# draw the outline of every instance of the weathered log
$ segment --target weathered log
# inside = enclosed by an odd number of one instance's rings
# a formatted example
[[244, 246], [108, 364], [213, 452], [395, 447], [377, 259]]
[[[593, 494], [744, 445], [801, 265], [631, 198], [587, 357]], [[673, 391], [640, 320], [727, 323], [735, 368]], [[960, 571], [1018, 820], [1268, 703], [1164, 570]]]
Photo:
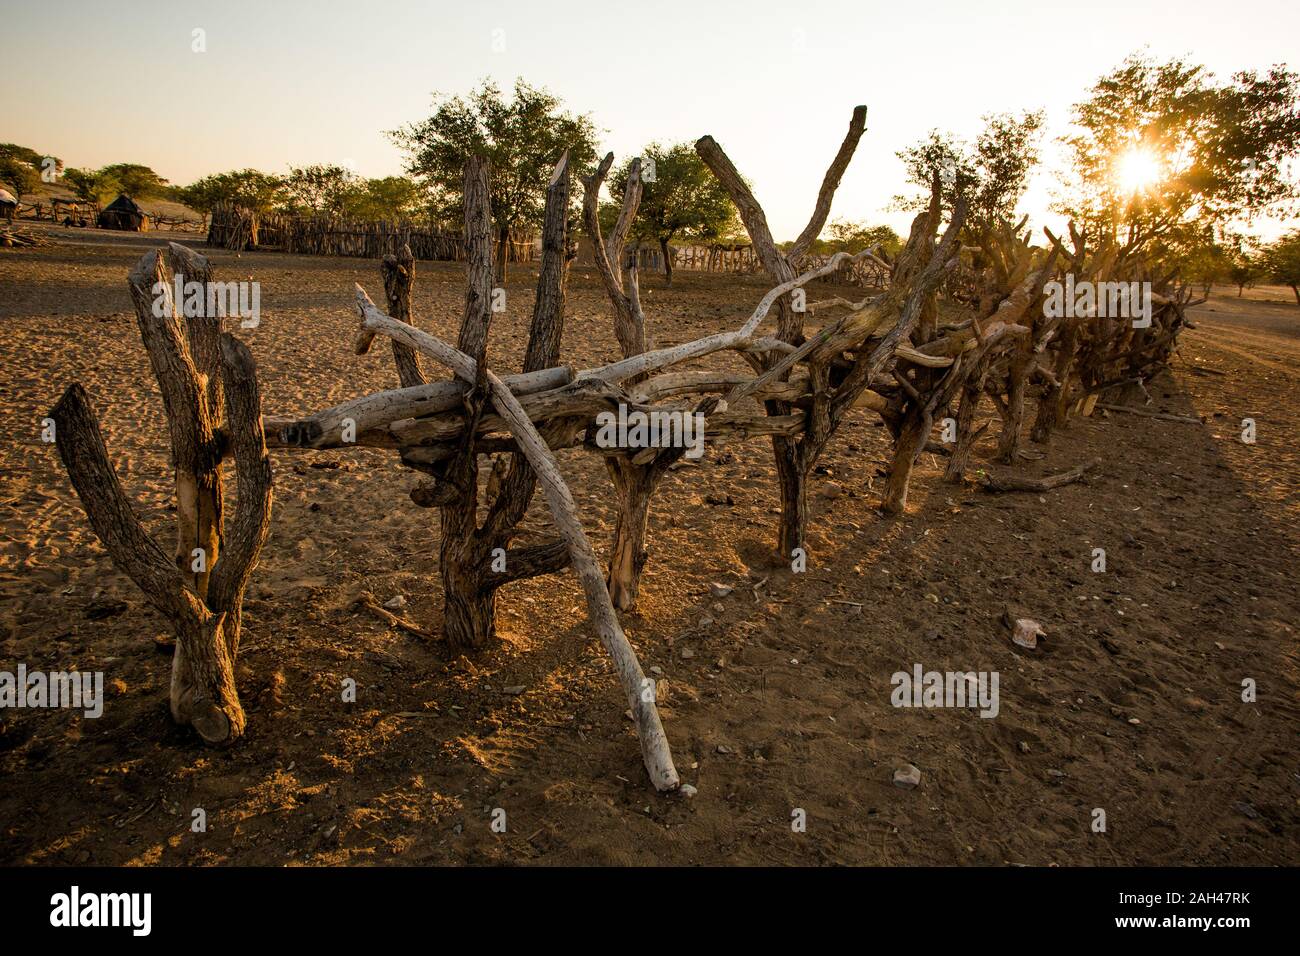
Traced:
[[602, 240], [597, 213], [600, 189], [613, 162], [613, 153], [608, 153], [590, 176], [584, 177], [583, 221], [592, 243], [594, 260], [603, 285], [615, 311], [614, 330], [624, 358], [642, 354], [647, 348], [645, 322], [637, 287], [637, 271], [635, 259], [624, 263], [624, 249], [627, 236], [636, 215], [642, 191], [640, 158], [631, 162], [618, 217], [609, 238]]
[[1104, 409], [1108, 411], [1126, 413], [1159, 420], [1195, 424], [1204, 424], [1203, 419], [1192, 416], [1185, 416], [1168, 413], [1156, 412], [1130, 406], [1102, 403], [1098, 402], [1095, 407]]
[[1102, 459], [1097, 458], [1064, 472], [1039, 479], [1010, 475], [984, 474], [979, 481], [984, 490], [992, 493], [1021, 492], [1042, 493], [1067, 484], [1082, 480], [1088, 471], [1098, 467], [1102, 464]]
[[173, 242], [167, 245], [166, 264], [173, 274], [184, 278], [185, 282], [197, 282], [202, 290], [202, 310], [199, 314], [185, 317], [184, 325], [192, 361], [205, 386], [209, 412], [214, 418], [214, 426], [220, 428], [220, 414], [223, 407], [220, 344], [223, 317], [220, 308], [214, 309], [209, 315], [207, 291], [212, 280], [212, 270], [209, 259], [187, 247]]
[[[268, 443], [274, 447], [295, 447], [319, 449], [347, 446], [343, 437], [350, 421], [350, 432], [357, 436], [373, 430], [385, 430], [396, 422], [422, 419], [461, 408], [468, 390], [463, 382], [447, 381], [372, 393], [304, 418], [292, 418], [269, 416], [265, 419]], [[529, 395], [562, 387], [574, 379], [572, 367], [558, 366], [536, 372], [505, 376], [504, 381], [518, 395]]]
[[[647, 540], [651, 497], [668, 469], [685, 454], [685, 447], [643, 450], [633, 455], [605, 455], [605, 463], [615, 490], [616, 515], [606, 582], [612, 604], [619, 610], [631, 610], [637, 600], [642, 572], [648, 557]], [[640, 299], [637, 256], [627, 257], [620, 276], [614, 270], [622, 259], [626, 236], [636, 216], [642, 191], [640, 158], [632, 160], [618, 217], [608, 240], [603, 240], [597, 209], [600, 190], [614, 157], [610, 152], [591, 176], [584, 178], [584, 221], [602, 282], [614, 311], [614, 332], [625, 360], [645, 353], [648, 341], [646, 322]], [[717, 399], [705, 399], [695, 411], [701, 413], [713, 410]], [[642, 377], [637, 374], [625, 380], [634, 384]]]
[[723, 350], [745, 351], [760, 345], [768, 351], [776, 344], [754, 337], [759, 325], [781, 298], [791, 291], [835, 270], [841, 262], [852, 260], [854, 256], [848, 253], [838, 253], [824, 265], [781, 282], [764, 295], [747, 320], [738, 330], [718, 333], [678, 345], [642, 353], [601, 367], [583, 370], [577, 373], [578, 378], [595, 377], [613, 384], [640, 377], [651, 372]]

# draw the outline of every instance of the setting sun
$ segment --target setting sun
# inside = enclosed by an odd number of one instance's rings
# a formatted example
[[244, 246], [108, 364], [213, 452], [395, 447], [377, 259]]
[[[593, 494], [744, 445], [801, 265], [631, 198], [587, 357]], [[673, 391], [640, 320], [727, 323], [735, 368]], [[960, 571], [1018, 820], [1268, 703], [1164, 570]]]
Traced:
[[1162, 178], [1163, 173], [1162, 164], [1158, 156], [1150, 150], [1140, 147], [1133, 147], [1120, 156], [1117, 162], [1115, 175], [1116, 183], [1124, 193], [1133, 193], [1145, 191]]

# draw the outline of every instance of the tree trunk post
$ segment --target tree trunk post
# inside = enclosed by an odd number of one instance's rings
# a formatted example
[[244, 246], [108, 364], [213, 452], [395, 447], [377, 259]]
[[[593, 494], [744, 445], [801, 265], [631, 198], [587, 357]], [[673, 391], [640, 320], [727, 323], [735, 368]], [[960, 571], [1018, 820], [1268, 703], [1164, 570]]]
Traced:
[[[163, 396], [177, 474], [177, 503], [183, 547], [195, 540], [208, 547], [201, 574], [189, 563], [178, 569], [179, 554], [170, 559], [143, 528], [127, 500], [108, 457], [98, 420], [82, 385], [73, 382], [50, 413], [55, 423], [57, 448], [88, 518], [115, 565], [130, 577], [173, 628], [176, 637], [170, 689], [170, 709], [176, 722], [193, 726], [207, 743], [226, 744], [242, 735], [246, 721], [237, 695], [234, 666], [239, 646], [243, 594], [270, 528], [271, 470], [264, 439], [255, 366], [246, 346], [220, 330], [220, 317], [192, 316], [216, 321], [190, 324], [187, 335], [168, 290], [173, 277], [158, 251], [150, 251], [136, 264], [129, 281], [142, 337]], [[233, 454], [238, 485], [237, 508], [228, 534], [222, 537], [219, 468], [224, 451]], [[190, 343], [199, 337], [217, 339], [195, 349], [209, 368], [217, 361], [226, 422], [221, 441], [216, 438], [218, 414], [207, 405], [211, 386], [197, 370]], [[173, 262], [194, 255], [194, 272], [211, 276], [204, 258], [172, 248]]]
[[509, 227], [503, 225], [498, 227], [494, 271], [495, 283], [497, 287], [504, 287], [508, 277]]
[[668, 238], [660, 238], [659, 243], [662, 259], [664, 272], [666, 279], [666, 285], [671, 286], [673, 279], [673, 266], [670, 246]]
[[634, 607], [638, 597], [641, 574], [648, 557], [646, 546], [650, 501], [656, 483], [649, 467], [635, 465], [627, 457], [609, 457], [607, 461], [615, 489], [617, 514], [609, 562], [608, 586], [612, 603], [617, 610], [626, 611]]
[[913, 403], [906, 414], [895, 443], [894, 455], [889, 466], [880, 508], [885, 514], [899, 515], [905, 512], [911, 473], [915, 464], [925, 446], [932, 424], [931, 416], [925, 408]]
[[944, 481], [951, 483], [959, 483], [963, 481], [965, 472], [969, 465], [969, 459], [978, 435], [974, 429], [975, 417], [983, 395], [984, 381], [982, 376], [971, 376], [964, 385], [957, 413], [955, 442], [944, 475]]

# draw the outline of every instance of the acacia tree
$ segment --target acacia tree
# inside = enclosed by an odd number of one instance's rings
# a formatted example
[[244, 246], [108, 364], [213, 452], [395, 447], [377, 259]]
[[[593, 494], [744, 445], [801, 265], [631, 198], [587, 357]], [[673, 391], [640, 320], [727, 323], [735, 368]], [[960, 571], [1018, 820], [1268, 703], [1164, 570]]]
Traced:
[[47, 162], [52, 163], [55, 172], [62, 172], [63, 162], [56, 157], [46, 157], [27, 147], [6, 143], [0, 145], [0, 186], [8, 186], [17, 199], [21, 199], [23, 195], [34, 191], [40, 183], [42, 170]]
[[120, 163], [106, 166], [97, 170], [69, 169], [65, 171], [63, 177], [65, 181], [82, 200], [102, 202], [110, 201], [117, 195], [123, 193], [137, 199], [154, 197], [166, 194], [169, 190], [168, 182], [148, 166], [131, 163]]
[[546, 90], [528, 84], [517, 78], [510, 100], [488, 79], [466, 97], [435, 97], [436, 109], [431, 117], [388, 133], [407, 154], [407, 172], [425, 181], [432, 193], [436, 212], [448, 222], [463, 219], [462, 178], [465, 163], [471, 155], [487, 158], [493, 171], [490, 200], [496, 241], [495, 277], [498, 284], [504, 283], [510, 230], [542, 219], [549, 177], [561, 155], [568, 151], [570, 167], [577, 171], [590, 167], [595, 157], [595, 127], [589, 116], [567, 113], [560, 99]]
[[385, 219], [406, 219], [428, 207], [427, 198], [419, 185], [405, 176], [390, 176], [380, 178], [366, 179], [358, 183], [346, 201], [349, 213], [359, 218], [372, 220]]
[[1207, 227], [1200, 230], [1185, 230], [1185, 238], [1174, 248], [1168, 249], [1163, 259], [1169, 266], [1177, 268], [1179, 277], [1186, 282], [1201, 285], [1204, 295], [1208, 295], [1214, 283], [1228, 281], [1232, 277], [1239, 250], [1233, 243], [1232, 237], [1217, 237], [1212, 229]]
[[1238, 298], [1243, 297], [1245, 287], [1252, 286], [1263, 276], [1264, 268], [1259, 256], [1245, 249], [1237, 249], [1233, 251], [1228, 268], [1228, 276], [1232, 283], [1238, 287]]
[[341, 166], [330, 164], [316, 164], [301, 168], [291, 167], [289, 175], [283, 180], [283, 201], [287, 210], [296, 213], [342, 215], [348, 211], [349, 199], [353, 196], [361, 181], [355, 173]]
[[874, 248], [880, 253], [892, 258], [901, 251], [903, 244], [901, 237], [888, 225], [873, 225], [863, 222], [855, 222], [841, 219], [832, 222], [829, 227], [830, 240], [819, 240], [813, 244], [812, 251], [820, 253], [833, 253], [842, 251], [857, 252], [863, 249]]
[[965, 143], [953, 134], [932, 130], [924, 140], [897, 153], [905, 166], [909, 182], [925, 192], [914, 197], [896, 196], [896, 205], [903, 210], [920, 211], [928, 205], [931, 186], [937, 177], [940, 184], [943, 208], [953, 208], [959, 195], [965, 200], [968, 211], [967, 229], [969, 234], [979, 234], [1004, 221], [1014, 221], [1016, 207], [1025, 190], [1029, 175], [1039, 158], [1038, 146], [1043, 120], [1041, 111], [1020, 114], [990, 114], [983, 117], [984, 127], [974, 144]]
[[1263, 255], [1263, 264], [1269, 275], [1277, 281], [1290, 287], [1300, 305], [1300, 229], [1274, 242], [1265, 249]]
[[249, 209], [257, 213], [267, 212], [278, 204], [282, 196], [284, 183], [282, 177], [248, 168], [206, 176], [188, 186], [179, 188], [176, 192], [177, 199], [191, 208], [206, 215], [219, 203], [226, 202]]
[[[1285, 176], [1285, 164], [1300, 151], [1300, 77], [1279, 65], [1262, 74], [1250, 70], [1236, 73], [1229, 82], [1218, 82], [1205, 68], [1176, 58], [1162, 64], [1134, 55], [1096, 82], [1088, 98], [1074, 107], [1075, 132], [1062, 140], [1072, 154], [1073, 174], [1069, 195], [1056, 208], [1091, 230], [1116, 236], [1129, 249], [1151, 241], [1173, 248], [1200, 234], [1208, 226], [1221, 226], [1242, 216], [1286, 208], [1296, 197], [1296, 188]], [[1125, 166], [1137, 157], [1149, 168], [1139, 181], [1126, 174]]]
[[[652, 142], [641, 153], [641, 187], [639, 211], [630, 229], [633, 240], [657, 243], [660, 250], [667, 284], [672, 282], [671, 240], [678, 239], [706, 242], [734, 234], [741, 228], [735, 208], [727, 194], [689, 143], [679, 143], [667, 147]], [[628, 159], [611, 176], [611, 187], [616, 195], [624, 193], [635, 159]], [[602, 228], [612, 229], [621, 208], [620, 204], [608, 204], [602, 210]]]

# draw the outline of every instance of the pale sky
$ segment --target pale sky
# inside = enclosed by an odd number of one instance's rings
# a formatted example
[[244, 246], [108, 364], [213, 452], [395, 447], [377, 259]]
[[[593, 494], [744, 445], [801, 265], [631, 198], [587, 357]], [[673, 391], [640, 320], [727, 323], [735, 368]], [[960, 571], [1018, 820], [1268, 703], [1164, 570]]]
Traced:
[[[580, 3], [569, 0], [318, 2], [44, 0], [4, 3], [6, 85], [0, 139], [59, 156], [70, 166], [96, 167], [115, 162], [143, 162], [174, 183], [186, 184], [205, 174], [249, 166], [281, 173], [290, 165], [337, 162], [369, 177], [401, 173], [403, 157], [383, 132], [430, 115], [432, 92], [466, 93], [486, 76], [508, 89], [517, 75], [555, 92], [572, 111], [590, 113], [602, 132], [602, 147], [623, 158], [650, 141], [691, 141], [712, 133], [753, 184], [778, 240], [794, 238], [806, 221], [826, 166], [839, 144], [856, 103], [868, 105], [867, 131], [835, 201], [832, 216], [905, 226], [907, 216], [886, 211], [892, 197], [906, 187], [896, 152], [937, 128], [973, 137], [984, 113], [1043, 108], [1049, 125], [1044, 159], [1057, 161], [1050, 139], [1067, 129], [1071, 104], [1129, 53], [1145, 48], [1153, 57], [1186, 56], [1225, 78], [1237, 70], [1300, 60], [1300, 4], [1296, 0], [1036, 2], [817, 0]], [[1032, 182], [1023, 207], [1038, 224], [1049, 223], [1050, 171]], [[206, 52], [193, 52], [193, 30], [205, 30]]]

